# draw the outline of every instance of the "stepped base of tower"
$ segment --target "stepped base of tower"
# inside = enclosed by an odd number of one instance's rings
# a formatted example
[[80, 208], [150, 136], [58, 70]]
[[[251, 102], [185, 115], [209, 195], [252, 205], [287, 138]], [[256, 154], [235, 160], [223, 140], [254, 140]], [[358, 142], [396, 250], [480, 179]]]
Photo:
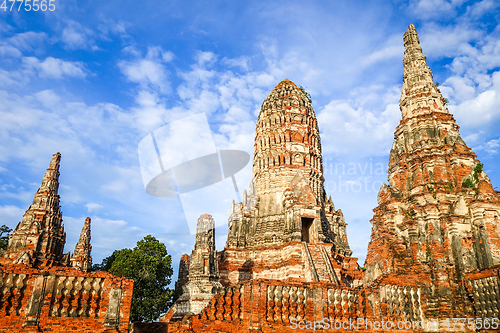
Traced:
[[357, 258], [346, 257], [331, 251], [332, 244], [318, 243], [314, 244], [296, 241], [292, 241], [282, 245], [247, 249], [237, 249], [227, 248], [219, 254], [219, 271], [221, 283], [225, 286], [232, 285], [249, 280], [262, 279], [276, 280], [286, 282], [297, 282], [301, 283], [320, 282], [334, 285], [351, 286], [359, 285], [363, 279], [363, 272], [358, 268]]

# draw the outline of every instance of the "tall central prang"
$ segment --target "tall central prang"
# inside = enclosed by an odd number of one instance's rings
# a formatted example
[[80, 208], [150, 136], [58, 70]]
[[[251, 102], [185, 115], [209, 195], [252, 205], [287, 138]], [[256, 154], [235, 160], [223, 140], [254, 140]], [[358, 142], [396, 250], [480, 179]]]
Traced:
[[336, 251], [348, 256], [352, 253], [347, 242], [344, 219], [340, 210], [335, 211], [331, 200], [327, 200], [323, 185], [324, 181], [323, 175], [320, 137], [316, 117], [307, 93], [286, 78], [277, 85], [263, 102], [256, 126], [253, 166], [253, 178], [249, 193], [244, 192], [242, 203], [233, 203], [229, 220], [229, 232], [227, 248], [254, 248], [272, 245], [282, 245], [291, 241], [302, 241], [308, 243], [332, 243]]
[[350, 286], [359, 283], [362, 275], [349, 247], [346, 234], [346, 225], [342, 212], [335, 209], [331, 199], [326, 199], [322, 166], [321, 145], [317, 120], [308, 94], [286, 78], [276, 86], [264, 101], [256, 124], [252, 178], [249, 191], [244, 190], [242, 203], [233, 202], [230, 213], [228, 237], [225, 248], [219, 255], [220, 282], [224, 285], [260, 278], [306, 282], [323, 282]]

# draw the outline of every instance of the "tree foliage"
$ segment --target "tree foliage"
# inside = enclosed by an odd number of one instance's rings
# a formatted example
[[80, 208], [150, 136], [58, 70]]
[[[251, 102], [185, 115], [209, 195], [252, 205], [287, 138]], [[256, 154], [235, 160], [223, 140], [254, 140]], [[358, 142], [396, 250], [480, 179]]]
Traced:
[[111, 255], [103, 259], [102, 263], [100, 264], [93, 264], [89, 271], [109, 271], [110, 268], [117, 255], [120, 250], [115, 250]]
[[13, 230], [8, 227], [9, 226], [4, 225], [0, 226], [0, 249], [2, 249], [6, 250], [8, 246], [8, 238], [10, 234], [12, 231]]
[[93, 269], [104, 270], [112, 274], [129, 278], [134, 279], [134, 285], [130, 319], [132, 321], [151, 322], [159, 318], [160, 315], [166, 312], [172, 303], [172, 297], [173, 291], [167, 287], [171, 282], [171, 277], [173, 273], [171, 266], [171, 256], [167, 254], [167, 250], [164, 244], [157, 240], [153, 236], [149, 235], [138, 241], [136, 246], [132, 249], [115, 250], [112, 255], [103, 260], [102, 264], [93, 266]]

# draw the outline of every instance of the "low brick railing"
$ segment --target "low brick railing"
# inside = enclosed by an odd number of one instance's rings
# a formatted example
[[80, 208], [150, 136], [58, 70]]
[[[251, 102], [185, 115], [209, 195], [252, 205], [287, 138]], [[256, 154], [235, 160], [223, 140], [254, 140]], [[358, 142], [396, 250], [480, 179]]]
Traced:
[[0, 332], [24, 332], [39, 331], [62, 332], [102, 332], [112, 330], [116, 332], [128, 332], [129, 318], [133, 287], [133, 281], [103, 272], [86, 273], [73, 268], [54, 268], [44, 272], [22, 265], [0, 266]]

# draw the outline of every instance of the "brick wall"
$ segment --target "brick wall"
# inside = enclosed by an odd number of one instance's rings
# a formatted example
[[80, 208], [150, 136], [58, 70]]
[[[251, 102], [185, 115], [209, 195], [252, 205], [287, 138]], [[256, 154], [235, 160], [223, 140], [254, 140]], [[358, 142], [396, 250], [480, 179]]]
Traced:
[[[263, 332], [291, 332], [312, 331], [307, 329], [301, 330], [295, 325], [300, 321], [321, 322], [325, 320], [329, 322], [351, 322], [360, 319], [373, 322], [382, 320], [397, 322], [401, 321], [420, 322], [426, 327], [434, 319], [425, 317], [425, 298], [421, 289], [417, 287], [391, 285], [350, 288], [323, 283], [288, 283], [284, 284], [274, 280], [252, 280], [225, 288], [213, 298], [200, 315], [184, 318], [178, 321], [169, 321], [167, 315], [164, 321], [169, 322], [168, 332], [247, 332], [256, 330]], [[343, 332], [347, 331], [372, 332], [374, 327], [365, 322], [352, 331], [344, 328], [323, 331], [334, 331]], [[422, 329], [403, 330], [397, 332], [424, 332]]]
[[72, 268], [60, 267], [42, 271], [23, 265], [0, 266], [0, 332], [37, 332], [41, 331], [56, 332], [128, 332], [130, 310], [133, 288], [133, 281], [103, 272], [86, 273]]
[[[429, 288], [415, 284], [411, 285], [398, 284], [397, 280], [385, 277], [376, 284], [351, 288], [324, 283], [299, 283], [260, 279], [247, 281], [225, 288], [215, 296], [201, 313], [195, 316], [186, 316], [179, 320], [172, 320], [170, 314], [175, 312], [175, 305], [160, 321], [168, 324], [168, 332], [311, 332], [315, 329], [300, 329], [296, 326], [299, 321], [312, 323], [326, 321], [330, 323], [356, 322], [351, 328], [316, 329], [316, 331], [337, 332], [438, 332], [475, 332], [465, 326], [453, 328], [453, 318], [498, 318], [500, 310], [500, 280], [498, 276], [499, 266], [487, 269], [476, 271], [467, 275], [464, 284], [466, 296], [471, 302], [463, 302], [457, 294], [452, 295], [456, 303], [455, 311], [446, 317], [439, 313], [439, 307]], [[395, 325], [408, 322], [415, 326], [410, 329], [377, 330], [368, 323], [382, 322], [392, 321]], [[446, 322], [447, 317], [452, 324], [448, 328]], [[358, 326], [357, 321], [361, 319], [365, 321]]]

